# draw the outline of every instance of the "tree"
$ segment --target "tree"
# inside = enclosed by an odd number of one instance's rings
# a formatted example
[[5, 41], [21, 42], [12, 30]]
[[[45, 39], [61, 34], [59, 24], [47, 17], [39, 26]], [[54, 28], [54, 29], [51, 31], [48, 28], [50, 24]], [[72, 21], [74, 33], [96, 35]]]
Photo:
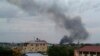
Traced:
[[0, 56], [13, 56], [13, 51], [9, 48], [0, 47]]
[[48, 56], [68, 56], [68, 52], [66, 47], [62, 46], [56, 46], [54, 45], [48, 48]]
[[68, 51], [68, 55], [70, 56], [74, 56], [74, 47], [73, 47], [69, 46], [71, 47], [67, 47]]

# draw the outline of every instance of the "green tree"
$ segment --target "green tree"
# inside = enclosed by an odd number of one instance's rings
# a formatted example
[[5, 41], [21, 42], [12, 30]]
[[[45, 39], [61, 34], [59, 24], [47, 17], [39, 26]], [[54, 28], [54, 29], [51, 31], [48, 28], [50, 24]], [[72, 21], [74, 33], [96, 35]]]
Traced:
[[0, 47], [0, 56], [13, 56], [13, 51], [9, 48]]
[[48, 55], [49, 56], [74, 56], [74, 47], [72, 46], [60, 45], [54, 45], [48, 48], [48, 53], [47, 51]]
[[73, 47], [69, 46], [71, 47], [67, 47], [68, 51], [68, 55], [70, 56], [74, 56], [74, 47]]
[[68, 56], [68, 52], [66, 47], [62, 46], [51, 46], [50, 48], [49, 46], [48, 52], [48, 56]]

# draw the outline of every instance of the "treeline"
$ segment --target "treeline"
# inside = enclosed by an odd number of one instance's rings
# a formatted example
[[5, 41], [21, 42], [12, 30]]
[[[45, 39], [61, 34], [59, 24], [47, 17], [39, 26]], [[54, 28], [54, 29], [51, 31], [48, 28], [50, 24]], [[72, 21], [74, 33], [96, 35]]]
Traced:
[[48, 49], [48, 53], [47, 51], [48, 55], [49, 56], [74, 56], [74, 47], [70, 46], [66, 46], [58, 45], [52, 45], [54, 46], [50, 46]]

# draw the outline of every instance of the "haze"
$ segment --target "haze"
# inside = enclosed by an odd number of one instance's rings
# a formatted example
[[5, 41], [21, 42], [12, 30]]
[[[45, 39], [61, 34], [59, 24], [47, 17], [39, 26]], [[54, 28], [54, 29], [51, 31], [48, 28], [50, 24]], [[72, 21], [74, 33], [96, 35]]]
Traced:
[[[52, 18], [50, 14], [49, 18], [47, 15], [43, 14], [42, 15], [40, 14], [45, 12], [44, 8], [43, 10], [44, 11], [39, 14], [38, 15], [37, 10], [29, 7], [29, 9], [25, 9], [25, 10], [16, 5], [5, 0], [0, 0], [0, 41], [3, 42], [23, 42], [31, 40], [34, 40], [34, 37], [37, 37], [41, 39], [47, 40], [49, 42], [54, 43], [58, 43], [63, 36], [65, 32], [61, 32], [66, 30], [64, 29], [60, 29], [55, 27], [56, 25], [56, 23], [52, 20], [51, 20]], [[57, 1], [55, 0], [55, 1], [58, 4], [56, 5], [61, 5], [61, 6], [57, 8], [61, 8], [61, 10], [66, 11], [66, 9], [62, 7], [64, 7], [68, 8], [67, 12], [64, 14], [68, 15], [66, 14], [71, 15], [73, 15], [73, 17], [76, 16], [81, 16], [82, 20], [82, 22], [89, 33], [89, 37], [88, 39], [83, 41], [83, 42], [94, 43], [99, 43], [100, 41], [99, 42], [100, 37], [99, 39], [100, 29], [100, 22], [98, 21], [100, 21], [99, 17], [100, 19], [99, 13], [100, 15], [100, 9], [99, 4], [100, 6], [100, 1], [98, 0], [61, 0]], [[39, 1], [43, 7], [47, 7], [47, 8], [52, 6], [52, 1], [54, 1], [54, 0], [40, 0], [42, 1], [38, 0], [34, 0], [38, 3]], [[13, 0], [13, 2], [18, 2], [14, 0]], [[43, 4], [47, 4], [47, 6], [45, 5]], [[41, 11], [41, 7], [39, 7], [40, 9]], [[40, 12], [39, 9], [38, 11]], [[22, 0], [24, 1], [26, 0]]]

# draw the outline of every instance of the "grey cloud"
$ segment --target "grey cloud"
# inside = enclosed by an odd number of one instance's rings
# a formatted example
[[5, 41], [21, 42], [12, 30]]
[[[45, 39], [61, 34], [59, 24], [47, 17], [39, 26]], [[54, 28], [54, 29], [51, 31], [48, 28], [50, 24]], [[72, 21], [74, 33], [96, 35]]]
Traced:
[[13, 5], [8, 3], [9, 2], [4, 1], [0, 1], [0, 18], [12, 18], [19, 17], [28, 16], [28, 14], [23, 11], [19, 8]]

